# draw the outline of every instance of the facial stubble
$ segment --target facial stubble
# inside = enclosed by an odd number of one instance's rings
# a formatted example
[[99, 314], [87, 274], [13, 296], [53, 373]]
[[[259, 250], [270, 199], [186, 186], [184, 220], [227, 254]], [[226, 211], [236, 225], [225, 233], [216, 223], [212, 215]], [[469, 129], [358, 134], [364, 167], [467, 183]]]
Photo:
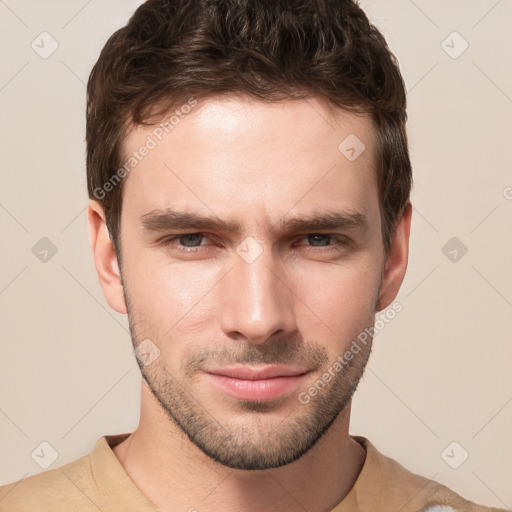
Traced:
[[[341, 371], [332, 372], [333, 362], [329, 360], [326, 349], [317, 342], [304, 343], [300, 341], [280, 338], [258, 346], [248, 344], [219, 348], [203, 348], [186, 355], [177, 376], [165, 366], [165, 356], [172, 344], [171, 340], [156, 340], [144, 333], [150, 332], [151, 325], [143, 320], [123, 284], [132, 341], [135, 349], [144, 339], [150, 339], [161, 349], [162, 355], [148, 365], [137, 358], [141, 373], [150, 390], [168, 417], [193, 444], [214, 461], [230, 468], [250, 470], [262, 470], [281, 467], [300, 458], [318, 443], [340, 414], [349, 404], [364, 373], [372, 348], [372, 339], [368, 340], [362, 350], [349, 360], [345, 360]], [[315, 379], [310, 381], [311, 386], [319, 382], [323, 374], [330, 369], [334, 376], [329, 382], [324, 382], [315, 396], [311, 396], [307, 404], [299, 402], [297, 393], [268, 402], [246, 401], [237, 400], [234, 404], [233, 416], [236, 420], [229, 421], [194, 395], [194, 385], [201, 367], [205, 362], [220, 361], [243, 364], [272, 363], [276, 364], [305, 365], [314, 370]], [[278, 414], [287, 405], [288, 413]], [[268, 421], [268, 415], [272, 415], [273, 421]]]

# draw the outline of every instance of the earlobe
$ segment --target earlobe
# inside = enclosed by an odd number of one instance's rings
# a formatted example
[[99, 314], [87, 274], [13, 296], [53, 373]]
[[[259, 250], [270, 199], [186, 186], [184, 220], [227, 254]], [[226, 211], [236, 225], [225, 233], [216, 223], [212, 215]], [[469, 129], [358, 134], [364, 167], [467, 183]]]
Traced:
[[410, 201], [407, 201], [401, 216], [396, 222], [395, 229], [391, 239], [390, 250], [384, 268], [382, 277], [381, 288], [377, 311], [380, 311], [388, 307], [395, 299], [405, 276], [408, 260], [410, 229], [412, 210], [412, 205]]
[[111, 308], [120, 313], [125, 313], [127, 312], [119, 266], [116, 252], [107, 227], [103, 208], [101, 204], [94, 200], [90, 200], [87, 211], [89, 232], [89, 236], [96, 269], [101, 287], [108, 304]]

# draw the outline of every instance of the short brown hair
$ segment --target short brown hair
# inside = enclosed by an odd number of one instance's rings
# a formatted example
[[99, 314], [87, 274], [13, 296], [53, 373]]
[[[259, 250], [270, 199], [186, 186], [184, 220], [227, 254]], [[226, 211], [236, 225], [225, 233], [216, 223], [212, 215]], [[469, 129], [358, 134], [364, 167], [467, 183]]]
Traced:
[[217, 95], [243, 93], [267, 102], [321, 96], [331, 104], [353, 112], [369, 114], [373, 121], [377, 142], [377, 175], [383, 242], [387, 256], [394, 228], [410, 195], [412, 176], [405, 126], [407, 118], [405, 86], [396, 60], [382, 35], [370, 22], [355, 0], [148, 0], [137, 9], [127, 24], [109, 38], [91, 72], [87, 86], [87, 179], [89, 198], [100, 200], [105, 212], [107, 226], [119, 257], [121, 248], [119, 234], [123, 184], [119, 171], [123, 165], [123, 142], [131, 126], [155, 124], [149, 120], [187, 102], [191, 98], [199, 99]]

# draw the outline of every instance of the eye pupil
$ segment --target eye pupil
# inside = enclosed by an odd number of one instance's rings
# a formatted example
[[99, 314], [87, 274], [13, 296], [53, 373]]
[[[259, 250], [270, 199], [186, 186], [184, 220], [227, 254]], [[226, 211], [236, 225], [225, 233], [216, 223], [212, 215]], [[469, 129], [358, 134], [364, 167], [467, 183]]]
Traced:
[[308, 235], [308, 237], [310, 242], [312, 238], [316, 239], [315, 241], [317, 242], [323, 238], [325, 240], [329, 241], [329, 239], [328, 235], [316, 234]]
[[[190, 238], [196, 237], [196, 238], [201, 236], [202, 235], [195, 233], [197, 234], [191, 234], [181, 235], [179, 238], [180, 245], [182, 243], [183, 239], [190, 241]], [[183, 245], [187, 246], [187, 242], [186, 241]], [[194, 246], [193, 242], [192, 245], [193, 246]]]

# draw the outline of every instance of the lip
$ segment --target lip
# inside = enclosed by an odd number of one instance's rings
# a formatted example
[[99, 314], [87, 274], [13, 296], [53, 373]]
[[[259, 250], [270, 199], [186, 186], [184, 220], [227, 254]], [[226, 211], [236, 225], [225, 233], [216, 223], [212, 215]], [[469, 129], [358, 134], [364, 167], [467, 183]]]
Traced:
[[204, 370], [205, 374], [209, 377], [211, 384], [222, 391], [239, 400], [252, 401], [267, 401], [275, 399], [291, 392], [298, 386], [309, 371], [307, 370], [280, 365], [269, 365], [261, 367], [250, 367], [242, 366]]
[[231, 366], [233, 367], [204, 370], [206, 373], [240, 379], [249, 380], [256, 380], [269, 379], [279, 377], [287, 377], [300, 375], [309, 371], [306, 369], [295, 368], [283, 365], [266, 365], [264, 366], [255, 367], [241, 366]]

